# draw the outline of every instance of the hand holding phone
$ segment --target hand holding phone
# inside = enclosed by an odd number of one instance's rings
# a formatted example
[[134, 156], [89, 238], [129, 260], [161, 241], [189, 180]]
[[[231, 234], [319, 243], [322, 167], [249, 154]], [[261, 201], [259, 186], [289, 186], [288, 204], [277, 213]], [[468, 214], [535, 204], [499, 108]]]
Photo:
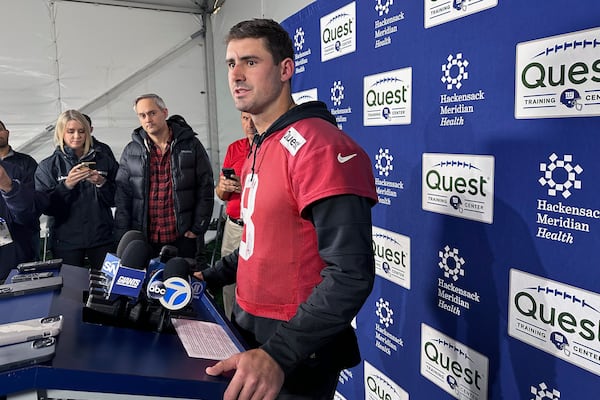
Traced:
[[88, 161], [90, 162], [81, 162], [78, 167], [81, 168], [95, 169], [96, 162], [92, 161]]
[[235, 170], [232, 168], [222, 168], [223, 175], [224, 175], [226, 179], [234, 179], [232, 178], [235, 174]]

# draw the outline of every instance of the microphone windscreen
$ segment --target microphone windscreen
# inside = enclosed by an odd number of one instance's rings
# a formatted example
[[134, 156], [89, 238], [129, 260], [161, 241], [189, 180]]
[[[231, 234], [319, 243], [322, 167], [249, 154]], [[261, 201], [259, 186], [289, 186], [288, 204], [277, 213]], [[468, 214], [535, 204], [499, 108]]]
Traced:
[[143, 240], [132, 240], [127, 246], [123, 252], [121, 259], [121, 265], [127, 267], [137, 269], [145, 269], [149, 263], [151, 259], [152, 255], [152, 247], [147, 243]]
[[177, 247], [170, 245], [164, 245], [160, 250], [159, 256], [161, 263], [165, 263], [172, 258], [177, 256], [178, 255], [178, 251]]
[[130, 230], [125, 233], [121, 238], [118, 244], [116, 252], [116, 257], [122, 258], [124, 251], [130, 243], [134, 240], [141, 240], [145, 241], [146, 239], [143, 233], [139, 231], [135, 230]]
[[190, 266], [188, 262], [184, 258], [180, 257], [174, 257], [167, 262], [163, 271], [163, 282], [172, 277], [179, 277], [188, 280], [190, 273]]

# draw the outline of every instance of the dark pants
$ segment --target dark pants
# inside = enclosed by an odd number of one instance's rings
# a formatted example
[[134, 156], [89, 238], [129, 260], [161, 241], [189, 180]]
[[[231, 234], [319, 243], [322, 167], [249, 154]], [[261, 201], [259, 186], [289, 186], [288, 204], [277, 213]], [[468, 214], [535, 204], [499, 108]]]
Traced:
[[[339, 377], [339, 372], [330, 371], [322, 372], [319, 376], [313, 371], [308, 371], [300, 372], [296, 371], [287, 377], [281, 390], [277, 398], [279, 400], [330, 400], [334, 398], [335, 392]], [[311, 385], [309, 389], [305, 388], [307, 384]], [[311, 383], [310, 379], [314, 380]]]
[[91, 269], [96, 270], [100, 270], [102, 266], [106, 254], [114, 251], [114, 244], [112, 243], [90, 248], [67, 250], [53, 247], [52, 252], [54, 258], [62, 258], [64, 264], [82, 267], [86, 266], [85, 261], [86, 255]]
[[[330, 363], [309, 359], [302, 363], [292, 372], [288, 374], [285, 378], [283, 386], [277, 398], [279, 400], [328, 400], [333, 399], [338, 382], [340, 370], [333, 368]], [[243, 328], [236, 323], [235, 318], [232, 318], [232, 322], [237, 331], [240, 333], [250, 348], [257, 348], [261, 346], [256, 340], [253, 333]]]

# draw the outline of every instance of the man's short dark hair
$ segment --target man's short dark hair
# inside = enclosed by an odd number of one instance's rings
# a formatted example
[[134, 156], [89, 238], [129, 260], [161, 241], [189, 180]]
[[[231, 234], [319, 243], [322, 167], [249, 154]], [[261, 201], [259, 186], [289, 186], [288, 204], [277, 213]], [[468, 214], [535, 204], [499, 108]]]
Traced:
[[275, 63], [278, 64], [284, 59], [289, 58], [294, 59], [294, 53], [292, 41], [289, 35], [279, 23], [271, 19], [254, 19], [252, 20], [242, 21], [231, 28], [226, 38], [226, 44], [232, 40], [236, 40], [248, 38], [253, 38], [257, 39], [264, 38], [268, 50], [271, 54]]

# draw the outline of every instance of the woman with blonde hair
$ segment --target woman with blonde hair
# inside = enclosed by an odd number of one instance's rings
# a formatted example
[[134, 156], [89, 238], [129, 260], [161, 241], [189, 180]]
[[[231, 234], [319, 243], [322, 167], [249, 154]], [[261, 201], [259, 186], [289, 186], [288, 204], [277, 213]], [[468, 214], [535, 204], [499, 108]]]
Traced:
[[53, 257], [62, 258], [64, 263], [79, 266], [86, 266], [85, 260], [86, 256], [92, 269], [100, 269], [106, 253], [114, 249], [113, 227], [114, 223], [111, 209], [114, 205], [115, 179], [119, 164], [104, 153], [95, 151], [89, 123], [81, 113], [75, 110], [67, 110], [60, 115], [56, 124], [54, 138], [56, 147], [52, 155], [40, 162], [35, 175], [36, 190], [48, 193], [51, 202], [46, 213], [51, 217], [49, 222], [50, 232], [50, 244]]

